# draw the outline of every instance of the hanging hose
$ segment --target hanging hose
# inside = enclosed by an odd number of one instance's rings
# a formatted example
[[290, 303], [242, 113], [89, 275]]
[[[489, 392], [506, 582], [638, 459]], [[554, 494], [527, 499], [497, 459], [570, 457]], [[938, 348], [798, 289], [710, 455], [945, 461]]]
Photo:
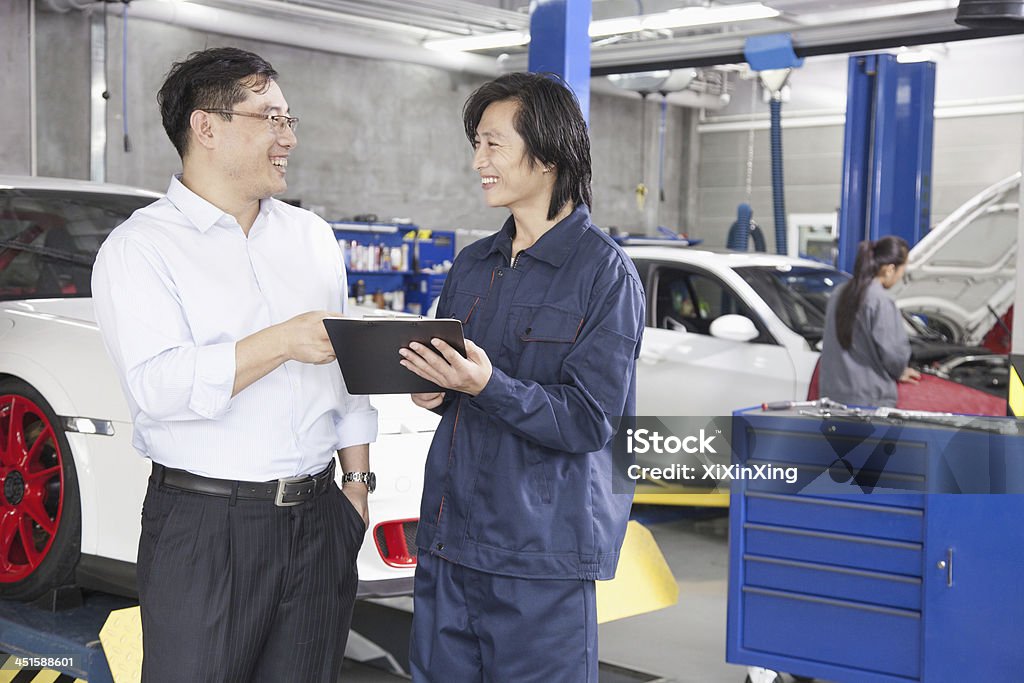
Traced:
[[646, 99], [649, 94], [647, 91], [638, 91], [641, 98], [641, 140], [640, 149], [641, 153], [640, 170], [640, 181], [636, 187], [635, 194], [637, 209], [639, 212], [643, 212], [645, 205], [645, 201], [648, 189], [645, 183], [646, 173], [646, 149], [647, 145], [646, 134]]
[[659, 167], [658, 171], [659, 193], [659, 202], [665, 202], [665, 188], [664, 173], [665, 151], [666, 118], [667, 108], [667, 92], [661, 92], [662, 97], [661, 104], [659, 135]]
[[770, 114], [771, 118], [770, 135], [773, 203], [775, 228], [775, 235], [776, 253], [781, 254], [787, 254], [787, 231], [784, 192], [781, 123], [781, 99], [775, 92], [770, 102]]
[[124, 152], [128, 153], [132, 152], [132, 144], [129, 136], [128, 117], [128, 33], [129, 5], [125, 4], [122, 13], [122, 86], [121, 96], [122, 106], [122, 121], [123, 143]]
[[730, 228], [727, 240], [727, 249], [734, 250], [745, 252], [748, 250], [748, 238], [750, 229], [752, 214], [751, 206], [747, 203], [742, 203], [738, 205], [737, 214], [737, 219]]

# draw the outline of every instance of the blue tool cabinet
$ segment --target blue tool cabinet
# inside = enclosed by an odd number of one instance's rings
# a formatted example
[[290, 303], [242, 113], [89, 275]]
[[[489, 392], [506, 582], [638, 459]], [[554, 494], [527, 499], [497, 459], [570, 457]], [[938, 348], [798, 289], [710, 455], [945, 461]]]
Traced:
[[879, 418], [817, 417], [795, 413], [765, 414], [751, 410], [736, 413], [733, 426], [734, 462], [740, 466], [798, 467], [798, 483], [751, 479], [732, 482], [727, 660], [830, 681], [884, 683], [966, 681], [1007, 682], [1024, 680], [1024, 585], [1024, 438], [1016, 434], [1017, 423], [1008, 418], [952, 419], [942, 424]]

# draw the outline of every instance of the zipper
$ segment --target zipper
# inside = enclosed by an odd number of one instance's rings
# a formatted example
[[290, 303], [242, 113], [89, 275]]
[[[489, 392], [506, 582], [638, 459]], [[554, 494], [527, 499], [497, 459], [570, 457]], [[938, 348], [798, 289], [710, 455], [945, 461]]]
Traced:
[[522, 253], [522, 251], [521, 251], [516, 254], [512, 260], [510, 265], [511, 269], [516, 269], [517, 264]]

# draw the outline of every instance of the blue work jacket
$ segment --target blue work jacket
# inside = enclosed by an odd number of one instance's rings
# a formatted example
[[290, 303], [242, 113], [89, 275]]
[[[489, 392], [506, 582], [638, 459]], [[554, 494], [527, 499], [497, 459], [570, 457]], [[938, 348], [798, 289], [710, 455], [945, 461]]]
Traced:
[[632, 488], [613, 487], [612, 436], [620, 416], [635, 414], [635, 374], [645, 317], [645, 294], [633, 263], [612, 240], [591, 223], [588, 208], [582, 204], [511, 262], [515, 224], [511, 216], [500, 231], [465, 248], [455, 260], [439, 300], [438, 316], [462, 320], [466, 337], [484, 349], [494, 368], [484, 391], [474, 397], [449, 390], [439, 410], [442, 414], [427, 459], [417, 543], [419, 549], [477, 570], [526, 578], [605, 579], [613, 578], [632, 500]]

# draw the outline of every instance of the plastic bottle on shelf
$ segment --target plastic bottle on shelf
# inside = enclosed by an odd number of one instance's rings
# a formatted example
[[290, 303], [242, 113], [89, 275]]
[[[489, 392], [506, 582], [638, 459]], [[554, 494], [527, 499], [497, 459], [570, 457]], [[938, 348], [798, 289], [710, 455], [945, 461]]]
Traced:
[[352, 257], [351, 250], [347, 241], [343, 240], [338, 240], [339, 247], [342, 249], [344, 263], [347, 271], [352, 269]]

